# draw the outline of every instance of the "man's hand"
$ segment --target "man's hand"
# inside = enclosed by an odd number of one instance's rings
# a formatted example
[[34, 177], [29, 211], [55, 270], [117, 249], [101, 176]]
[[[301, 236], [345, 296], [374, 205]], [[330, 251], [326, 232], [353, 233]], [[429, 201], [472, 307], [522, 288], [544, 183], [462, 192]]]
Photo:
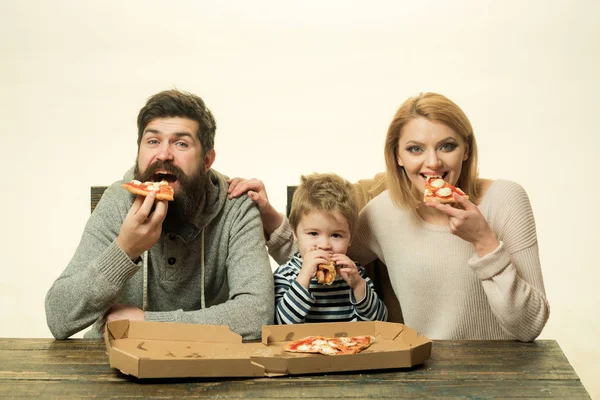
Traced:
[[258, 207], [263, 225], [264, 232], [267, 240], [273, 232], [281, 225], [283, 218], [281, 214], [275, 210], [269, 202], [266, 190], [263, 182], [257, 179], [234, 178], [228, 180], [229, 186], [228, 192], [229, 196], [229, 199], [235, 198], [245, 193], [250, 197]]
[[144, 319], [144, 312], [139, 308], [133, 305], [127, 304], [114, 304], [108, 311], [106, 314], [106, 322], [117, 320], [130, 319], [128, 320], [143, 321]]
[[168, 206], [166, 201], [156, 201], [155, 210], [151, 212], [156, 195], [153, 191], [146, 197], [138, 195], [122, 224], [120, 232], [116, 240], [120, 248], [127, 254], [130, 259], [135, 260], [145, 251], [149, 250], [159, 240], [162, 229], [162, 224], [166, 216]]
[[344, 254], [333, 254], [331, 258], [335, 263], [340, 275], [353, 291], [355, 299], [359, 302], [366, 296], [366, 282], [360, 274], [356, 265], [349, 257]]

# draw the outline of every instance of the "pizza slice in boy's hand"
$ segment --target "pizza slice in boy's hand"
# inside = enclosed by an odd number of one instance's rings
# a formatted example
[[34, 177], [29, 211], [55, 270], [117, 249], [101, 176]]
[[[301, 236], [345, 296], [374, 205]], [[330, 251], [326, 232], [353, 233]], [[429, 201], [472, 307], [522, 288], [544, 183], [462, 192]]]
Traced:
[[445, 181], [439, 176], [428, 176], [425, 184], [424, 197], [424, 202], [453, 203], [457, 202], [454, 198], [453, 193], [457, 193], [462, 196], [469, 198], [461, 189], [452, 185]]
[[317, 273], [316, 271], [317, 283], [325, 285], [331, 285], [335, 279], [337, 274], [334, 261], [331, 261], [327, 264], [321, 264], [317, 266]]
[[120, 186], [126, 189], [130, 192], [137, 195], [147, 196], [151, 191], [156, 192], [156, 199], [161, 200], [174, 201], [174, 191], [173, 189], [166, 180], [159, 182], [141, 182], [137, 180], [133, 180], [126, 183], [121, 184]]

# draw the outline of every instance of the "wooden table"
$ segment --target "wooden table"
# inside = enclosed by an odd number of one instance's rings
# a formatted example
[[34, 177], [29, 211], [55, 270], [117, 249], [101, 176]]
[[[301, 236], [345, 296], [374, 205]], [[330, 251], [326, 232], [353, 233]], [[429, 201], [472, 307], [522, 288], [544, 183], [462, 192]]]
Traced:
[[78, 339], [59, 341], [48, 339], [0, 339], [0, 397], [49, 398], [76, 398], [89, 397], [112, 398], [256, 398], [297, 398], [316, 399], [349, 398], [363, 399], [376, 398], [436, 398], [443, 397], [466, 398], [541, 398], [586, 399], [590, 397], [555, 340], [541, 340], [531, 343], [507, 341], [435, 341], [431, 357], [424, 365], [409, 369], [369, 371], [334, 374], [252, 379], [180, 379], [142, 380], [124, 375], [110, 368], [103, 341]]

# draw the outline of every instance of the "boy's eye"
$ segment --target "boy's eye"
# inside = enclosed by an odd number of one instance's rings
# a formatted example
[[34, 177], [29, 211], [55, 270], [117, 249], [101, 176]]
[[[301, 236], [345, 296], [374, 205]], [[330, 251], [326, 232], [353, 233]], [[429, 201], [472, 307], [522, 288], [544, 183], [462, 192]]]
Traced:
[[313, 231], [306, 233], [311, 236], [316, 236], [319, 234], [316, 232]]

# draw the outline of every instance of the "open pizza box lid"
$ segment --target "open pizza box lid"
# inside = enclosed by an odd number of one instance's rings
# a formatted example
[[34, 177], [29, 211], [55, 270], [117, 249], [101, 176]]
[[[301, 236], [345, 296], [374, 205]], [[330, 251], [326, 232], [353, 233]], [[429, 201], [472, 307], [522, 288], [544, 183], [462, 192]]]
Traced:
[[[242, 337], [232, 332], [225, 326], [220, 326], [121, 320], [107, 323], [104, 335], [110, 366], [124, 373], [141, 378], [198, 377], [257, 377], [312, 373], [392, 368], [406, 368], [421, 364], [430, 356], [432, 345], [431, 341], [402, 324], [379, 322], [361, 322], [284, 325], [269, 325], [263, 327], [262, 342], [242, 343]], [[375, 336], [375, 342], [359, 354], [331, 356], [317, 354], [291, 353], [283, 351], [283, 346], [291, 341], [315, 335], [328, 336], [347, 336], [370, 335]]]

